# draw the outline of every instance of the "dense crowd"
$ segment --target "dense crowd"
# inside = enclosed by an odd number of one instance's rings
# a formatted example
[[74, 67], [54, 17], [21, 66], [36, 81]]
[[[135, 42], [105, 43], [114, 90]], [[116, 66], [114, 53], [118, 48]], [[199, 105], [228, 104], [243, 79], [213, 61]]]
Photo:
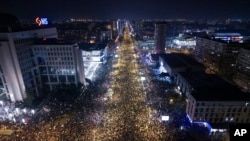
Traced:
[[91, 84], [72, 102], [63, 102], [53, 97], [45, 103], [46, 107], [43, 107], [34, 114], [30, 116], [30, 120], [24, 123], [17, 123], [6, 121], [1, 121], [0, 129], [10, 129], [15, 131], [11, 136], [0, 136], [0, 140], [7, 141], [157, 141], [174, 140], [174, 135], [176, 135], [176, 131], [165, 123], [161, 121], [160, 117], [163, 113], [160, 106], [161, 100], [165, 100], [161, 97], [162, 92], [158, 93], [153, 89], [162, 87], [161, 85], [155, 84], [154, 80], [150, 78], [150, 74], [146, 80], [147, 85], [144, 84], [141, 79], [141, 70], [146, 77], [149, 72], [142, 62], [140, 62], [136, 53], [133, 47], [133, 40], [129, 37], [129, 32], [125, 29], [124, 38], [121, 47], [117, 52], [118, 58], [105, 64], [101, 64]]

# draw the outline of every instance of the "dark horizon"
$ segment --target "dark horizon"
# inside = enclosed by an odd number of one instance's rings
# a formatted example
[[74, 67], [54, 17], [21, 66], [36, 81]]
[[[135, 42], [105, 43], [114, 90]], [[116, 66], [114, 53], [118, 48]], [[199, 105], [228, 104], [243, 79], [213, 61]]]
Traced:
[[203, 0], [202, 2], [199, 0], [155, 0], [149, 0], [139, 1], [131, 0], [123, 1], [107, 0], [103, 1], [93, 0], [89, 1], [83, 0], [68, 1], [52, 0], [54, 1], [48, 0], [38, 1], [28, 0], [24, 3], [20, 1], [16, 0], [5, 0], [1, 4], [0, 8], [0, 12], [7, 12], [15, 15], [20, 19], [31, 19], [37, 16], [42, 17], [46, 17], [52, 20], [58, 19], [63, 20], [73, 18], [97, 19], [101, 20], [114, 19], [192, 19], [196, 20], [201, 19], [250, 19], [250, 8], [249, 10], [250, 1], [246, 0], [222, 0], [218, 1], [214, 0]]

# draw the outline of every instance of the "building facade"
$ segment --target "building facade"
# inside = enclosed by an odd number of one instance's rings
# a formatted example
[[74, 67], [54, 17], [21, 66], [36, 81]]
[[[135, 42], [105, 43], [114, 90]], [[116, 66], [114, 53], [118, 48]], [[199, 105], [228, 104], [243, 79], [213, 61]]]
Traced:
[[38, 69], [39, 77], [40, 82], [43, 88], [44, 89], [53, 90], [58, 84], [63, 83], [68, 84], [72, 83], [76, 84], [80, 82], [81, 83], [85, 84], [84, 69], [83, 64], [82, 55], [81, 51], [76, 43], [68, 42], [60, 40], [54, 39], [49, 39], [45, 40], [41, 40], [34, 43], [32, 50], [33, 48], [34, 57], [33, 57], [35, 65]]
[[42, 29], [23, 31], [4, 32], [0, 33], [0, 63], [2, 72], [1, 77], [3, 83], [4, 81], [3, 89], [4, 92], [3, 96], [7, 99], [11, 101], [22, 101], [26, 96], [26, 92], [29, 91], [37, 95], [38, 95], [38, 91], [36, 83], [36, 70], [34, 65], [32, 62], [32, 44], [36, 38], [57, 38], [56, 28], [45, 28], [47, 29]]
[[228, 43], [223, 41], [210, 39], [210, 38], [197, 37], [196, 40], [196, 47], [194, 52], [194, 56], [197, 61], [203, 63], [207, 69], [206, 70], [207, 73], [216, 73], [222, 76], [227, 79], [232, 79], [233, 74], [236, 66], [236, 62], [240, 47], [240, 43]]
[[163, 53], [165, 52], [166, 38], [166, 33], [167, 27], [166, 22], [159, 22], [155, 24], [155, 28], [154, 37], [155, 45], [154, 43], [155, 47], [154, 52], [157, 53]]
[[240, 87], [241, 87], [243, 91], [248, 92], [250, 92], [250, 61], [249, 63], [250, 57], [250, 48], [249, 50], [250, 43], [249, 45], [248, 43], [246, 48], [241, 48], [239, 52], [239, 54], [237, 59], [236, 70], [233, 79], [236, 84]]

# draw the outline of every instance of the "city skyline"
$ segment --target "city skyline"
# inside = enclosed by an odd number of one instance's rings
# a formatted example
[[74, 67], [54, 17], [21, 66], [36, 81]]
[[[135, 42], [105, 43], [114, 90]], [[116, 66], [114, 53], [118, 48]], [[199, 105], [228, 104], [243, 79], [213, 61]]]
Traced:
[[166, 0], [168, 1], [160, 0], [155, 0], [133, 1], [132, 0], [124, 1], [107, 0], [103, 1], [92, 0], [90, 1], [81, 0], [71, 1], [61, 1], [57, 0], [51, 1], [46, 0], [42, 1], [34, 1], [28, 0], [24, 3], [20, 1], [14, 0], [5, 1], [1, 2], [0, 12], [6, 12], [11, 13], [15, 15], [20, 19], [25, 18], [33, 18], [37, 16], [43, 17], [47, 17], [51, 20], [60, 19], [79, 18], [102, 19], [100, 20], [121, 18], [130, 19], [225, 19], [229, 18], [236, 19], [246, 19], [250, 18], [249, 14], [250, 10], [248, 7], [250, 5], [250, 1], [244, 0], [237, 1], [235, 0], [228, 0], [226, 1], [222, 0], [218, 1], [212, 0], [203, 0], [205, 1], [191, 0], [188, 1], [184, 0]]

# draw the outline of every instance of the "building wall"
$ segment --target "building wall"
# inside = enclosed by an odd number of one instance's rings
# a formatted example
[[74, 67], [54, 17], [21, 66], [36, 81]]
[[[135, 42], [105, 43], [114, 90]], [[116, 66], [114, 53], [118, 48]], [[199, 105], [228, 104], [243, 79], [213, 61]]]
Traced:
[[33, 63], [33, 55], [32, 50], [33, 38], [24, 38], [22, 39], [18, 38], [20, 39], [15, 39], [14, 41], [16, 52], [17, 57], [19, 62], [19, 65], [22, 73], [24, 84], [25, 82], [25, 91], [27, 91], [27, 90], [34, 94], [38, 96], [39, 95], [38, 88], [36, 81], [37, 73], [35, 73], [36, 69], [35, 71], [36, 68]]
[[242, 49], [244, 48], [240, 49], [239, 54], [237, 60], [236, 68], [236, 72], [234, 76], [234, 81], [237, 85], [243, 89], [243, 91], [250, 92], [250, 61], [249, 63], [250, 57], [250, 50], [246, 49]]
[[40, 79], [41, 77], [41, 82], [45, 84], [51, 90], [56, 87], [57, 84], [62, 83], [73, 83], [77, 84], [79, 82], [84, 83], [85, 78], [84, 77], [83, 62], [81, 58], [81, 51], [77, 49], [78, 48], [74, 45], [34, 45], [33, 48], [34, 53], [35, 57], [34, 58], [37, 65], [39, 69]]
[[195, 50], [195, 57], [197, 61], [202, 63], [212, 72], [218, 73], [219, 71], [219, 64], [221, 63], [221, 59], [223, 51], [223, 49], [226, 45], [226, 44], [219, 42], [208, 39], [197, 37], [197, 44]]
[[191, 116], [189, 117], [192, 117], [193, 121], [204, 121], [212, 123], [227, 123], [231, 122], [236, 123], [246, 123], [250, 122], [250, 113], [249, 115], [250, 110], [250, 106], [246, 106], [246, 103], [242, 101], [243, 102], [235, 101], [195, 101], [194, 105], [194, 112], [192, 113], [189, 111], [193, 110], [187, 107], [187, 112], [188, 114], [191, 113]]
[[14, 102], [17, 101], [23, 100], [23, 99], [25, 95], [25, 89], [24, 82], [19, 63], [18, 59], [16, 55], [16, 52], [13, 41], [12, 39], [11, 41], [1, 42], [0, 53], [0, 62], [2, 70], [2, 79], [5, 80], [4, 86], [7, 98]]
[[225, 78], [230, 79], [232, 78], [235, 68], [235, 66], [239, 50], [240, 49], [239, 44], [233, 44], [223, 43], [223, 42], [205, 38], [197, 37], [197, 44], [194, 53], [195, 59], [199, 62], [203, 63], [207, 69], [208, 74], [209, 73], [215, 73], [219, 74]]
[[77, 82], [80, 82], [84, 84], [84, 85], [86, 84], [85, 79], [84, 62], [82, 58], [82, 53], [80, 49], [78, 48], [80, 47], [74, 46], [73, 50], [74, 52], [75, 62], [76, 74]]
[[166, 38], [166, 23], [156, 23], [155, 26], [155, 31], [154, 35], [155, 45], [154, 43], [155, 47], [155, 53], [163, 53], [165, 52]]
[[6, 98], [14, 102], [17, 101], [22, 101], [26, 96], [26, 91], [29, 89], [34, 94], [38, 95], [38, 84], [36, 83], [38, 79], [36, 68], [32, 60], [33, 56], [32, 51], [32, 45], [35, 38], [57, 38], [57, 33], [56, 28], [48, 28], [46, 29], [41, 29], [25, 31], [15, 32], [4, 33], [0, 33], [0, 39], [4, 41], [2, 41], [0, 47], [0, 63], [2, 70], [1, 80], [5, 80], [4, 87], [6, 94]]

